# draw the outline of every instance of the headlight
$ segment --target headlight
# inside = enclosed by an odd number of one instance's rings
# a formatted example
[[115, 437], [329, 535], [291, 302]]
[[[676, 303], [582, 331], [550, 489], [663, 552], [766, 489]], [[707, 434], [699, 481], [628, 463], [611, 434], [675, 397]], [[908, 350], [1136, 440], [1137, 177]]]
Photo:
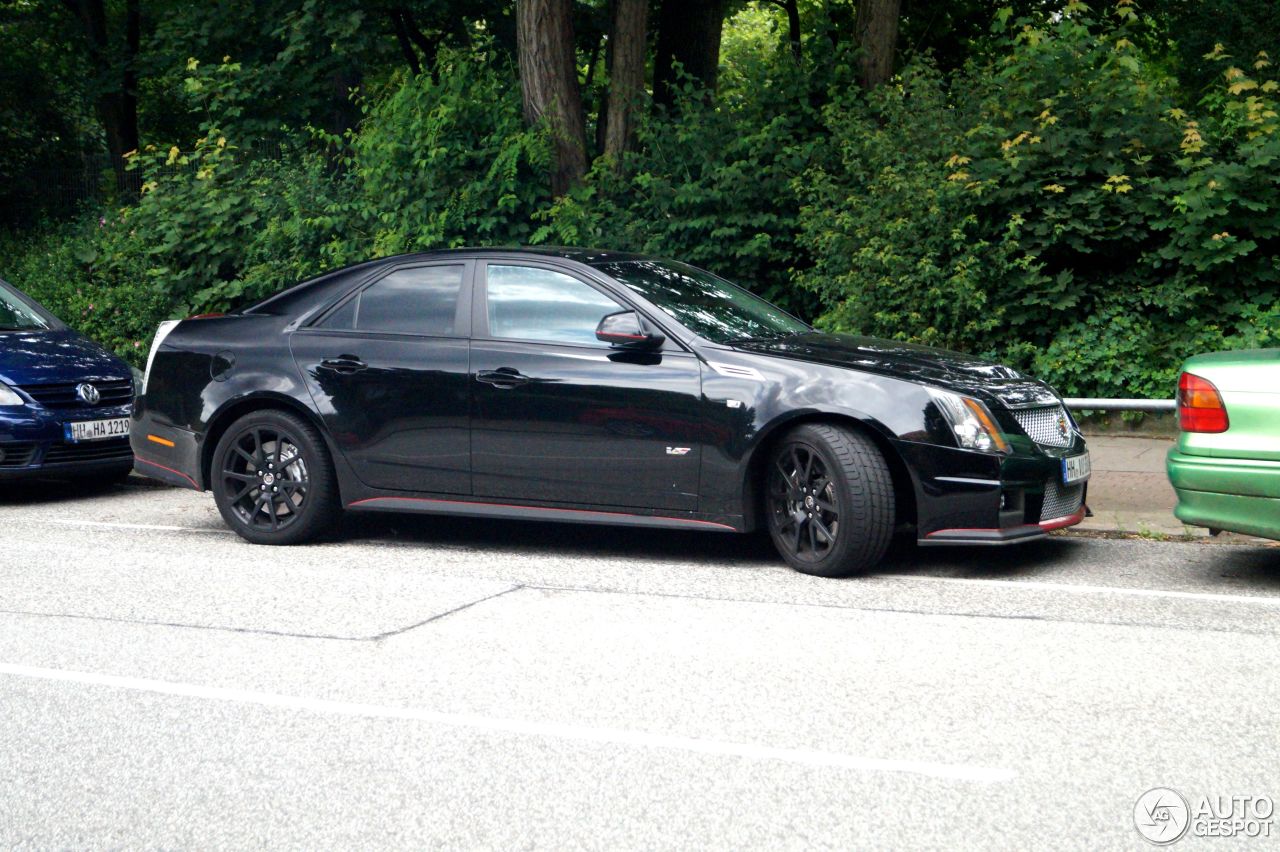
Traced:
[[935, 389], [929, 390], [938, 408], [950, 425], [959, 447], [992, 453], [1010, 453], [1010, 447], [984, 403], [974, 398]]
[[135, 399], [141, 396], [144, 383], [144, 375], [140, 369], [130, 366], [133, 384], [133, 390]]
[[0, 406], [20, 406], [25, 405], [24, 400], [9, 387], [0, 382]]

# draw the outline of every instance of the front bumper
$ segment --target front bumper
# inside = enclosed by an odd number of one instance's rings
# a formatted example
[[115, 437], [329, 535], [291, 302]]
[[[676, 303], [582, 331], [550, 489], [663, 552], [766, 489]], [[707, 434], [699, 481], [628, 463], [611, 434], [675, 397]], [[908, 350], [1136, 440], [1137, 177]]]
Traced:
[[928, 534], [917, 542], [923, 546], [957, 545], [1002, 545], [1019, 543], [1044, 537], [1051, 531], [1068, 527], [1081, 523], [1087, 515], [1087, 508], [1082, 501], [1080, 507], [1070, 515], [1042, 522], [999, 528], [945, 529]]
[[133, 457], [128, 438], [116, 438], [98, 441], [70, 442], [65, 440], [64, 424], [71, 422], [130, 417], [131, 405], [104, 408], [62, 411], [33, 406], [24, 406], [0, 415], [0, 482], [36, 478], [76, 477], [99, 474], [105, 475], [130, 470], [133, 465]]
[[1280, 462], [1249, 459], [1233, 459], [1191, 455], [1179, 452], [1177, 447], [1171, 449], [1166, 459], [1166, 469], [1178, 499], [1174, 515], [1185, 524], [1280, 540]]
[[1063, 459], [1086, 452], [1083, 440], [1078, 438], [1068, 447], [1039, 449], [1000, 456], [923, 444], [900, 445], [899, 449], [910, 467], [918, 473], [916, 508], [917, 543], [923, 546], [952, 545], [999, 545], [1019, 543], [1041, 538], [1054, 530], [1079, 524], [1087, 516], [1087, 481], [1066, 485], [1061, 482]]

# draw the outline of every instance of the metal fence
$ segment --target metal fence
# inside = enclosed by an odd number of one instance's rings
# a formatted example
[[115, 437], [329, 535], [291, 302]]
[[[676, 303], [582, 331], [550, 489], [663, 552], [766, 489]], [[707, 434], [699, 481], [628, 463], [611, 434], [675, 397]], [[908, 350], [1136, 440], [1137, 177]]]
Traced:
[[1124, 398], [1113, 399], [1097, 398], [1067, 398], [1063, 400], [1071, 411], [1133, 411], [1156, 412], [1173, 412], [1177, 410], [1177, 401], [1173, 399], [1154, 400], [1148, 399]]

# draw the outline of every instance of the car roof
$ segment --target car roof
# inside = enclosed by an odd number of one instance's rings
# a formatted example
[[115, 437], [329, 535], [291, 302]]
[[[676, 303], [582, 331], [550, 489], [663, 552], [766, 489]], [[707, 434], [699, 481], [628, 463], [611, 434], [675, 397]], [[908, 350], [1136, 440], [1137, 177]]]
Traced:
[[383, 262], [458, 256], [479, 258], [500, 256], [529, 255], [559, 258], [594, 266], [614, 262], [619, 262], [658, 259], [651, 255], [592, 248], [541, 245], [537, 246], [524, 246], [445, 249], [416, 253], [402, 254], [379, 259]]
[[438, 260], [450, 258], [471, 259], [526, 257], [558, 258], [594, 267], [610, 263], [657, 259], [650, 255], [577, 247], [546, 246], [512, 247], [458, 248], [399, 254], [378, 258], [331, 270], [263, 298], [238, 307], [237, 313], [255, 313], [293, 310], [297, 300], [310, 300], [319, 288], [326, 288], [330, 285], [342, 285], [363, 273], [407, 262]]

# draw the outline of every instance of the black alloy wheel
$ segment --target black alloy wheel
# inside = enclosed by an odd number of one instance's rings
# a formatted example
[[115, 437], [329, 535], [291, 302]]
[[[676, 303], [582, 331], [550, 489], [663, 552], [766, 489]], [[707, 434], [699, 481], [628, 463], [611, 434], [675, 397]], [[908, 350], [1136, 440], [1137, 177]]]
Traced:
[[804, 424], [791, 432], [772, 449], [766, 479], [766, 511], [768, 527], [776, 548], [790, 566], [802, 572], [826, 577], [845, 576], [867, 570], [879, 562], [887, 549], [893, 530], [895, 506], [892, 482], [887, 464], [874, 443], [856, 431], [829, 424]]
[[331, 529], [339, 510], [334, 472], [325, 445], [314, 427], [295, 416], [275, 409], [251, 413], [233, 423], [215, 448], [210, 480], [218, 508], [229, 525], [245, 539], [259, 544], [292, 544], [314, 539]]

